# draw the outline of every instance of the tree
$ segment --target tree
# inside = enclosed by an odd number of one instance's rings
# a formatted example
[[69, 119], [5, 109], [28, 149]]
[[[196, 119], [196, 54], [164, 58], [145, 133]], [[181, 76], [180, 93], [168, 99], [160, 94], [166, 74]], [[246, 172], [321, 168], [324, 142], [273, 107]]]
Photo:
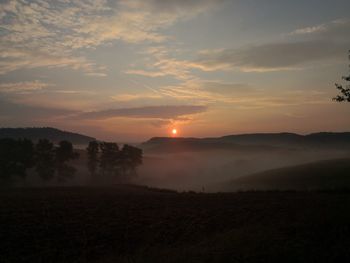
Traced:
[[0, 139], [0, 180], [3, 185], [7, 185], [12, 183], [14, 178], [17, 177], [24, 179], [27, 175], [26, 171], [34, 165], [33, 155], [34, 151], [33, 143], [29, 140], [25, 139], [16, 140], [12, 139]]
[[42, 140], [39, 140], [35, 148], [35, 154], [36, 164], [35, 168], [37, 173], [44, 181], [48, 181], [52, 179], [54, 177], [55, 173], [55, 151], [53, 143], [45, 139], [40, 139]]
[[100, 159], [100, 166], [102, 174], [102, 175], [107, 176], [117, 176], [119, 175], [119, 171], [118, 167], [119, 163], [119, 148], [117, 144], [115, 143], [104, 142], [100, 143], [101, 154]]
[[15, 152], [15, 157], [17, 164], [16, 163], [17, 176], [24, 178], [27, 176], [27, 169], [32, 168], [34, 165], [34, 146], [31, 140], [25, 139], [20, 139], [15, 143], [16, 147], [14, 150]]
[[[340, 95], [338, 95], [332, 99], [338, 102], [343, 102], [345, 101], [350, 102], [350, 85], [348, 85], [344, 87], [341, 85], [336, 83], [335, 85], [338, 90], [340, 91]], [[341, 77], [346, 81], [350, 81], [350, 75], [348, 76]], [[349, 51], [349, 61], [350, 59], [350, 49]]]
[[138, 148], [125, 144], [122, 149], [120, 155], [122, 172], [124, 176], [135, 176], [136, 174], [136, 167], [142, 164], [142, 150]]
[[97, 141], [90, 141], [88, 146], [86, 150], [87, 150], [88, 159], [87, 166], [92, 178], [94, 178], [96, 174], [98, 166], [98, 162], [99, 162], [98, 158], [99, 150], [99, 145]]
[[68, 178], [74, 177], [73, 176], [76, 171], [74, 167], [67, 164], [68, 161], [73, 160], [79, 157], [78, 153], [74, 152], [73, 146], [71, 142], [67, 141], [61, 141], [58, 146], [56, 150], [56, 154], [55, 158], [56, 162], [56, 166], [58, 175], [58, 180], [60, 181], [64, 181]]
[[99, 162], [100, 171], [102, 176], [101, 178], [105, 183], [118, 181], [128, 179], [132, 176], [136, 175], [136, 168], [142, 164], [142, 150], [132, 146], [128, 145], [124, 145], [121, 151], [117, 143], [105, 142], [101, 142], [99, 145], [100, 151], [99, 160], [98, 157], [98, 150], [96, 146], [96, 142], [91, 142], [87, 148], [88, 154], [88, 167], [91, 173], [96, 171], [97, 167], [96, 167]]

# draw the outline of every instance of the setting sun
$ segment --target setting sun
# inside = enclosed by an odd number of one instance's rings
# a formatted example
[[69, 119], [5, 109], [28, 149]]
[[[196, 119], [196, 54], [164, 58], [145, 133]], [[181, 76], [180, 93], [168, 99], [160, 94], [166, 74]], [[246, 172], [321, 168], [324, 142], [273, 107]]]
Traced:
[[177, 135], [177, 129], [172, 129], [172, 133], [173, 135]]

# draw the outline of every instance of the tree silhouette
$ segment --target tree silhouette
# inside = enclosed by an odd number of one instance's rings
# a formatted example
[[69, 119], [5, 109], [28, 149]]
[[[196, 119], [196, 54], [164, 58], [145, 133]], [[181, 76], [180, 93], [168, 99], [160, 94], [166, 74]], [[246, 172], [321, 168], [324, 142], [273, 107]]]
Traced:
[[120, 154], [122, 172], [124, 176], [135, 176], [136, 174], [136, 167], [142, 164], [142, 151], [141, 149], [125, 144], [127, 145], [124, 145]]
[[98, 158], [99, 150], [99, 145], [97, 141], [91, 141], [88, 146], [86, 150], [87, 150], [88, 159], [87, 166], [92, 178], [95, 178], [98, 166], [98, 162], [99, 162]]
[[62, 182], [69, 178], [73, 177], [73, 176], [76, 171], [77, 170], [73, 167], [66, 163], [69, 161], [75, 159], [79, 157], [78, 153], [74, 152], [73, 146], [71, 142], [67, 141], [61, 141], [58, 146], [56, 150], [56, 161], [58, 177], [58, 180]]
[[102, 174], [102, 175], [107, 176], [117, 176], [119, 175], [119, 171], [118, 167], [119, 163], [118, 157], [119, 159], [119, 148], [117, 144], [115, 143], [104, 142], [100, 143], [101, 154], [100, 159], [100, 166]]
[[35, 168], [38, 175], [45, 181], [51, 180], [54, 176], [55, 172], [55, 151], [53, 143], [45, 139], [40, 139], [42, 140], [39, 140], [35, 148], [35, 154], [36, 164]]
[[25, 139], [16, 140], [12, 139], [0, 139], [0, 180], [2, 185], [7, 185], [12, 183], [15, 177], [25, 178], [27, 174], [27, 169], [33, 167], [34, 163], [33, 155], [34, 151], [33, 143], [29, 140]]
[[[350, 102], [350, 85], [346, 85], [344, 88], [342, 85], [336, 83], [335, 85], [338, 90], [340, 91], [340, 95], [338, 95], [332, 99], [338, 102], [343, 102], [345, 101]], [[341, 77], [346, 81], [350, 81], [350, 75], [348, 76]], [[349, 61], [350, 59], [350, 49], [349, 51]], [[350, 65], [349, 66], [350, 68]]]
[[102, 175], [100, 178], [101, 182], [107, 183], [119, 181], [119, 182], [126, 179], [130, 179], [131, 177], [136, 175], [136, 168], [142, 164], [142, 150], [138, 148], [128, 145], [124, 145], [121, 151], [117, 143], [105, 142], [97, 143], [96, 141], [92, 141], [86, 149], [87, 150], [88, 160], [87, 165], [90, 172], [93, 178], [98, 172], [98, 167], [100, 168], [99, 171]]
[[25, 139], [20, 139], [17, 144], [18, 146], [17, 150], [16, 148], [17, 155], [18, 153], [17, 158], [18, 158], [21, 165], [19, 176], [26, 177], [27, 173], [26, 174], [27, 169], [31, 168], [35, 165], [34, 154], [34, 146], [31, 140]]

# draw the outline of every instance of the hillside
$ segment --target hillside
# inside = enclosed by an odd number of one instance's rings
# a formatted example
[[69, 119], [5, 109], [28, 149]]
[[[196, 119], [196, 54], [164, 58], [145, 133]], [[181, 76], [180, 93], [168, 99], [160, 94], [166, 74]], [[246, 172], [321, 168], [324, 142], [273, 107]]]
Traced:
[[47, 139], [56, 143], [62, 140], [66, 140], [70, 141], [74, 144], [86, 144], [90, 141], [95, 140], [95, 138], [80, 134], [64, 131], [58, 129], [47, 127], [41, 128], [0, 128], [0, 138], [12, 138], [16, 139], [21, 138], [26, 138], [31, 140], [36, 141], [40, 139]]
[[228, 191], [241, 190], [302, 190], [325, 189], [331, 189], [350, 188], [350, 159], [337, 159], [333, 160], [328, 160], [315, 162], [294, 166], [275, 169], [249, 175], [239, 177], [224, 185], [224, 189]]
[[335, 149], [350, 149], [350, 132], [340, 133], [321, 132], [306, 135], [302, 135], [291, 133], [265, 133], [249, 134], [231, 135], [214, 138], [183, 138], [155, 137], [140, 145], [147, 151], [162, 152], [171, 151], [169, 152], [190, 151], [195, 151], [216, 149], [235, 150], [264, 150], [268, 149], [271, 150], [277, 147], [292, 148]]

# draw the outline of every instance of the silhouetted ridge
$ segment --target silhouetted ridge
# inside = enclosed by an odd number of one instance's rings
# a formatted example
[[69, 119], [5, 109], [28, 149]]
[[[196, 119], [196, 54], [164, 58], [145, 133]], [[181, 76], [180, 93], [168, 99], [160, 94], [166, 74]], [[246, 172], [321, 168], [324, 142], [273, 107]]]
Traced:
[[47, 127], [41, 128], [0, 128], [0, 138], [14, 138], [12, 139], [26, 138], [31, 140], [36, 141], [40, 139], [47, 139], [55, 143], [63, 140], [67, 140], [75, 144], [86, 144], [90, 141], [95, 140], [95, 138], [80, 134], [60, 130], [55, 128]]
[[266, 151], [266, 147], [272, 149], [277, 147], [298, 148], [337, 148], [339, 149], [350, 148], [350, 132], [337, 133], [327, 132], [319, 132], [306, 135], [302, 135], [291, 133], [263, 133], [249, 134], [231, 135], [215, 138], [181, 138], [159, 137], [155, 137], [142, 144], [145, 149], [158, 151], [173, 150], [183, 150], [218, 149], [241, 149], [244, 145], [244, 149], [248, 148], [252, 149], [263, 146]]
[[270, 145], [281, 145], [293, 143], [298, 143], [303, 142], [305, 138], [306, 137], [301, 135], [292, 133], [258, 133], [254, 134], [230, 135], [219, 138], [219, 140], [223, 140], [241, 144], [249, 144]]
[[321, 132], [317, 133], [314, 133], [306, 135], [301, 135], [293, 133], [266, 133], [250, 134], [234, 135], [224, 136], [217, 139], [221, 139], [237, 143], [258, 144], [282, 144], [280, 145], [291, 143], [300, 143], [323, 142], [332, 143], [339, 142], [343, 143], [346, 142], [350, 143], [350, 132], [337, 133], [327, 132]]
[[243, 145], [236, 143], [232, 141], [228, 141], [221, 138], [179, 138], [159, 137], [155, 137], [146, 142], [140, 146], [147, 151], [160, 152], [165, 152], [172, 153], [170, 152], [193, 151], [221, 150], [251, 151], [272, 150], [276, 149], [276, 147], [268, 145], [264, 146], [264, 149], [257, 145]]

